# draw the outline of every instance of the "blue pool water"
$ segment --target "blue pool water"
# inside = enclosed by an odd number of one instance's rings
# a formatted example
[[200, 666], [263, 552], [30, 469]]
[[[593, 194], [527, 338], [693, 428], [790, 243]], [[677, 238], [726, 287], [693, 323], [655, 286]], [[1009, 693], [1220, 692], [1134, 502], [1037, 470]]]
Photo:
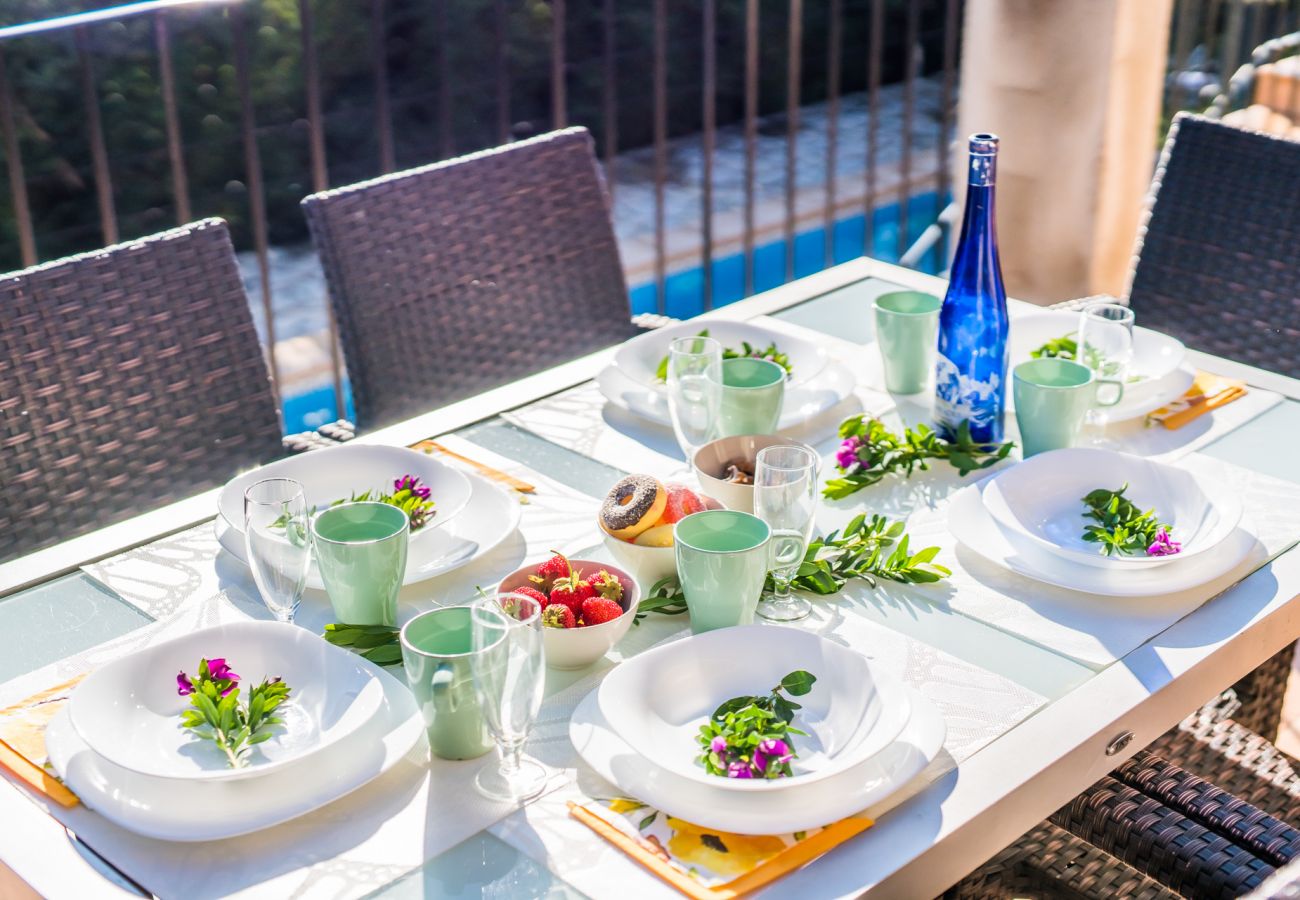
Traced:
[[[702, 265], [668, 275], [665, 281], [664, 304], [658, 305], [654, 281], [636, 284], [629, 290], [632, 313], [661, 312], [676, 318], [688, 318], [705, 311]], [[334, 419], [334, 387], [328, 385], [283, 399], [284, 423], [287, 432], [307, 431]], [[713, 260], [713, 304], [716, 308], [744, 298], [744, 255], [738, 253]], [[785, 239], [778, 239], [754, 248], [754, 291], [759, 293], [785, 284]], [[826, 269], [824, 226], [797, 233], [794, 239], [794, 278], [800, 278]], [[874, 238], [873, 257], [889, 262], [898, 261], [899, 205], [895, 203], [876, 209], [871, 217]], [[863, 256], [866, 216], [861, 214], [836, 221], [833, 226], [833, 257], [836, 264]], [[935, 221], [943, 206], [936, 191], [913, 195], [908, 202], [908, 232], [904, 247], [912, 244], [929, 224]], [[941, 247], [936, 249], [917, 268], [932, 273], [939, 271]], [[356, 420], [349, 384], [344, 381], [344, 405], [347, 418]]]

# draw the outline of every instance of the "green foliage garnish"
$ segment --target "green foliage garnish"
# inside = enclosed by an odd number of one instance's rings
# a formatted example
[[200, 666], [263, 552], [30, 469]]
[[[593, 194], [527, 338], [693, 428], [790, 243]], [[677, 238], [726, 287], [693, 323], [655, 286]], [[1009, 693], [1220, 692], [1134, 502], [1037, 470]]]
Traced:
[[[909, 554], [909, 541], [903, 522], [893, 522], [882, 516], [861, 514], [852, 519], [842, 532], [834, 531], [824, 537], [811, 539], [791, 587], [824, 596], [838, 593], [851, 578], [862, 578], [874, 587], [879, 579], [912, 584], [934, 583], [952, 575], [949, 569], [933, 562], [940, 549], [931, 547]], [[669, 576], [654, 584], [650, 592], [639, 604], [634, 624], [649, 613], [679, 615], [689, 611], [677, 577]], [[767, 591], [775, 588], [770, 573], [764, 586]]]
[[857, 415], [844, 420], [838, 428], [842, 444], [837, 453], [837, 468], [845, 477], [829, 480], [822, 493], [829, 499], [842, 499], [879, 482], [889, 475], [897, 473], [910, 477], [915, 469], [927, 470], [929, 460], [944, 460], [957, 469], [960, 476], [991, 466], [1006, 458], [1014, 446], [1013, 441], [997, 445], [977, 444], [972, 440], [968, 421], [960, 424], [955, 441], [946, 441], [924, 424], [906, 428], [901, 436], [891, 432], [880, 419]]
[[790, 760], [797, 756], [790, 736], [806, 734], [791, 726], [795, 711], [802, 707], [788, 698], [808, 694], [817, 679], [809, 672], [797, 670], [787, 674], [768, 695], [734, 697], [720, 705], [700, 729], [696, 739], [703, 752], [696, 760], [712, 775], [744, 779], [773, 779], [792, 775]]
[[1030, 353], [1032, 358], [1059, 358], [1067, 360], [1076, 360], [1078, 352], [1077, 340], [1072, 333], [1048, 341]]
[[402, 660], [399, 629], [380, 625], [357, 625], [338, 623], [326, 624], [322, 637], [329, 643], [351, 649], [372, 662], [384, 666], [400, 664]]
[[[755, 347], [747, 342], [742, 341], [741, 350], [723, 347], [722, 358], [727, 359], [752, 357], [767, 359], [776, 363], [784, 368], [789, 376], [793, 371], [787, 354], [780, 351], [774, 341], [762, 349]], [[656, 370], [656, 377], [659, 382], [667, 382], [669, 360], [669, 356], [664, 356], [659, 363]], [[698, 333], [697, 337], [708, 337], [710, 332], [706, 329]]]
[[[348, 498], [336, 500], [329, 504], [328, 509], [348, 503], [373, 501], [395, 506], [406, 512], [410, 521], [410, 531], [414, 532], [425, 526], [433, 517], [436, 504], [430, 497], [430, 489], [426, 486], [422, 485], [419, 478], [409, 475], [405, 475], [394, 481], [393, 491], [370, 490], [359, 493], [354, 493]], [[286, 514], [274, 521], [270, 527], [286, 528], [290, 516]], [[308, 517], [314, 516], [319, 508], [314, 506], [308, 510]]]
[[247, 704], [240, 704], [239, 676], [229, 669], [223, 658], [205, 659], [200, 660], [197, 676], [191, 677], [182, 672], [177, 676], [178, 692], [190, 698], [191, 708], [181, 712], [181, 724], [197, 738], [214, 742], [225, 755], [230, 768], [246, 768], [252, 747], [273, 737], [275, 726], [283, 724], [283, 719], [272, 714], [289, 696], [292, 689], [278, 677], [263, 681], [250, 692]]
[[1168, 526], [1157, 519], [1153, 510], [1142, 511], [1123, 495], [1129, 486], [1126, 482], [1119, 490], [1096, 489], [1082, 499], [1088, 510], [1082, 516], [1097, 523], [1086, 526], [1082, 537], [1084, 541], [1100, 544], [1099, 551], [1100, 555], [1172, 555], [1182, 548], [1170, 538]]

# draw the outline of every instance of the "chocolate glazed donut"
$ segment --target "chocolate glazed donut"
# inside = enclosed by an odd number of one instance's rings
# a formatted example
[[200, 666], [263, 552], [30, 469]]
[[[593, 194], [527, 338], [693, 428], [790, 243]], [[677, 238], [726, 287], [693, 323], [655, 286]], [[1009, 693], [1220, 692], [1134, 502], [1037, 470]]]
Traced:
[[599, 516], [602, 527], [611, 535], [625, 541], [631, 541], [655, 524], [663, 514], [667, 501], [667, 494], [662, 483], [649, 475], [630, 475], [616, 484], [607, 496], [601, 508]]

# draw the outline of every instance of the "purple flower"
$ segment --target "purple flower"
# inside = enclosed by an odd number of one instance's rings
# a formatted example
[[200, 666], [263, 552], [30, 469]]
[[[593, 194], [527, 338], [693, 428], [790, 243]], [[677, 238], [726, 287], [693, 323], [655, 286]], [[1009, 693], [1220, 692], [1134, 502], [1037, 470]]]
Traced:
[[208, 660], [209, 676], [213, 681], [222, 680], [228, 680], [232, 682], [237, 682], [241, 679], [237, 673], [233, 672], [227, 664], [225, 658], [216, 658]]
[[762, 753], [768, 756], [777, 758], [779, 763], [787, 761], [792, 757], [792, 753], [788, 745], [782, 739], [768, 739], [761, 742], [758, 747], [758, 752]]
[[744, 762], [733, 762], [728, 766], [727, 777], [741, 779], [751, 779], [753, 775], [748, 764]]
[[841, 470], [845, 470], [858, 463], [857, 451], [861, 445], [860, 439], [855, 436], [850, 436], [844, 440], [836, 453], [836, 461], [837, 465]]
[[194, 693], [195, 689], [188, 675], [184, 671], [180, 671], [176, 678], [178, 695], [185, 696]]
[[396, 492], [407, 490], [415, 496], [423, 500], [428, 500], [431, 494], [431, 490], [428, 486], [421, 485], [419, 478], [407, 474], [398, 479], [394, 483]]
[[1154, 540], [1148, 548], [1146, 552], [1148, 556], [1166, 556], [1180, 553], [1182, 549], [1181, 543], [1173, 539], [1166, 529], [1162, 528], [1157, 530]]
[[719, 735], [713, 738], [710, 745], [710, 749], [714, 752], [720, 754], [725, 754], [727, 750], [727, 744], [726, 740], [723, 736]]

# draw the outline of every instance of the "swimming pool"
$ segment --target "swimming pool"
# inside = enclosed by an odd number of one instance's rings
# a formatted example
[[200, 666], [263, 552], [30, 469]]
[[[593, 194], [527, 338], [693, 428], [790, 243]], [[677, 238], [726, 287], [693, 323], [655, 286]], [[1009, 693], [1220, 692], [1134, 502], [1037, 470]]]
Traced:
[[[669, 274], [666, 278], [662, 311], [656, 301], [656, 286], [653, 281], [636, 284], [629, 291], [632, 313], [661, 312], [676, 318], [688, 318], [705, 311], [702, 265]], [[309, 430], [334, 419], [334, 387], [327, 385], [282, 399], [286, 432]], [[744, 298], [744, 254], [736, 253], [713, 260], [712, 306], [719, 307]], [[753, 257], [755, 294], [785, 284], [785, 242], [783, 238], [756, 246]], [[889, 262], [898, 261], [899, 204], [895, 203], [877, 208], [872, 214], [873, 257]], [[797, 233], [794, 239], [794, 279], [825, 270], [825, 227], [818, 227]], [[833, 226], [833, 257], [836, 264], [863, 256], [866, 216], [859, 214], [836, 221]], [[934, 191], [913, 195], [908, 202], [906, 246], [915, 241], [946, 204]], [[938, 272], [943, 248], [937, 248], [923, 259], [918, 269], [931, 273]], [[355, 415], [349, 384], [343, 384], [345, 415], [354, 421]]]

